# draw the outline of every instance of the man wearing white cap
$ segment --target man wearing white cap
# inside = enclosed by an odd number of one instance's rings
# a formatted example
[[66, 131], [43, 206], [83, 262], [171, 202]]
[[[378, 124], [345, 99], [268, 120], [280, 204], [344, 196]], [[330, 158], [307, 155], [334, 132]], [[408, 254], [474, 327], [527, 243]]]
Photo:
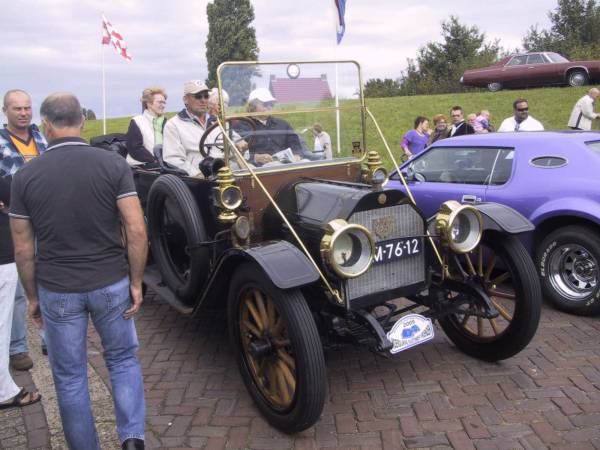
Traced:
[[[253, 139], [247, 139], [249, 143], [250, 162], [259, 166], [274, 161], [273, 154], [289, 148], [293, 153], [297, 161], [302, 158], [303, 150], [302, 142], [289, 123], [282, 119], [266, 114], [262, 114], [251, 118], [256, 128], [256, 133]], [[266, 113], [271, 111], [276, 100], [267, 88], [257, 88], [249, 94], [247, 109], [248, 112]], [[234, 127], [236, 132], [243, 136], [252, 136], [253, 133], [243, 121], [239, 121]]]
[[190, 176], [203, 177], [198, 164], [204, 159], [199, 150], [199, 142], [209, 123], [208, 105], [209, 91], [208, 87], [200, 80], [193, 80], [185, 83], [183, 100], [185, 107], [175, 116], [167, 121], [164, 129], [163, 148], [163, 161], [185, 171]]

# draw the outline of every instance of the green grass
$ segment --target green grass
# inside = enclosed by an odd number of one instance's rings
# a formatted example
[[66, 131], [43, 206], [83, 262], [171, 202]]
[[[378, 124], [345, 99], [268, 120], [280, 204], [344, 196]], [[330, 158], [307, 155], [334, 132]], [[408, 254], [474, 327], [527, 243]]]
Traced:
[[[530, 114], [542, 122], [547, 130], [563, 130], [567, 128], [567, 120], [574, 104], [590, 87], [559, 87], [524, 90], [510, 90], [493, 93], [487, 92], [472, 92], [468, 93], [371, 99], [367, 99], [366, 103], [378, 122], [395, 156], [400, 157], [399, 143], [404, 133], [412, 128], [415, 117], [419, 115], [431, 118], [434, 114], [443, 113], [449, 118], [450, 108], [455, 105], [462, 105], [465, 115], [485, 108], [491, 112], [493, 125], [498, 127], [504, 118], [512, 115], [512, 102], [522, 96], [529, 101]], [[296, 118], [290, 117], [290, 122], [295, 126], [306, 126], [315, 121], [320, 121], [326, 131], [330, 132], [335, 147], [335, 121], [333, 115], [321, 115], [315, 114], [310, 117]], [[389, 169], [392, 165], [374, 125], [367, 117], [367, 149], [379, 151]], [[350, 142], [359, 136], [360, 124], [359, 120], [351, 120], [342, 123], [343, 145], [344, 153], [350, 153]], [[107, 119], [107, 133], [126, 132], [130, 118]], [[102, 120], [87, 121], [83, 134], [85, 139], [102, 134]], [[304, 136], [312, 147], [312, 138]]]

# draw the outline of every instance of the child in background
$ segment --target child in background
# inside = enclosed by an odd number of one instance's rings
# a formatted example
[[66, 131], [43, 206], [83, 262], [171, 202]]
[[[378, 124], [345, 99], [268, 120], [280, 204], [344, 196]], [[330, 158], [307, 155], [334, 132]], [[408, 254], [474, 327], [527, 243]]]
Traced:
[[473, 126], [476, 133], [485, 133], [494, 131], [490, 123], [490, 118], [491, 116], [489, 110], [481, 110], [475, 119]]

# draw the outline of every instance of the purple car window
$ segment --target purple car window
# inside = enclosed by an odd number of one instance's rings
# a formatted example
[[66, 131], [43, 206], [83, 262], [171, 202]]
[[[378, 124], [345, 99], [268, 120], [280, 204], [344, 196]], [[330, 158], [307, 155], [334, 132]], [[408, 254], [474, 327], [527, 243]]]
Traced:
[[593, 151], [598, 155], [600, 155], [600, 141], [594, 141], [592, 142], [586, 142], [586, 145]]
[[541, 156], [533, 158], [530, 162], [533, 166], [537, 167], [546, 168], [554, 168], [561, 167], [567, 164], [567, 160], [563, 157], [551, 156]]
[[512, 173], [512, 170], [514, 158], [514, 150], [510, 149], [502, 149], [498, 154], [496, 161], [493, 168], [492, 175], [490, 181], [490, 185], [502, 185], [506, 183], [509, 179]]
[[503, 155], [502, 159], [508, 161], [510, 170], [512, 166], [512, 157], [509, 161], [503, 152], [512, 152], [512, 150], [481, 147], [436, 147], [416, 158], [410, 165], [410, 172], [422, 175], [427, 182], [471, 184], [488, 184], [492, 178], [492, 170], [499, 159], [499, 155]]

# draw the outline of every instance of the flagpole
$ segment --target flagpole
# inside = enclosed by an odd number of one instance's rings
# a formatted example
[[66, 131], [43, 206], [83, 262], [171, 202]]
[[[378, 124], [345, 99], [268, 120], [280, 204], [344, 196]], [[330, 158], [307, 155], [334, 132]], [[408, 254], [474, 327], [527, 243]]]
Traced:
[[[337, 148], [337, 152], [339, 155], [341, 150], [340, 119], [339, 101], [338, 86], [338, 64], [336, 61], [335, 68], [335, 96], [336, 118], [336, 134]], [[336, 48], [335, 55], [335, 59], [337, 62], [337, 45]]]
[[102, 43], [101, 48], [102, 73], [102, 104], [103, 126], [103, 134], [107, 134], [106, 127], [106, 86], [105, 75], [104, 46]]

